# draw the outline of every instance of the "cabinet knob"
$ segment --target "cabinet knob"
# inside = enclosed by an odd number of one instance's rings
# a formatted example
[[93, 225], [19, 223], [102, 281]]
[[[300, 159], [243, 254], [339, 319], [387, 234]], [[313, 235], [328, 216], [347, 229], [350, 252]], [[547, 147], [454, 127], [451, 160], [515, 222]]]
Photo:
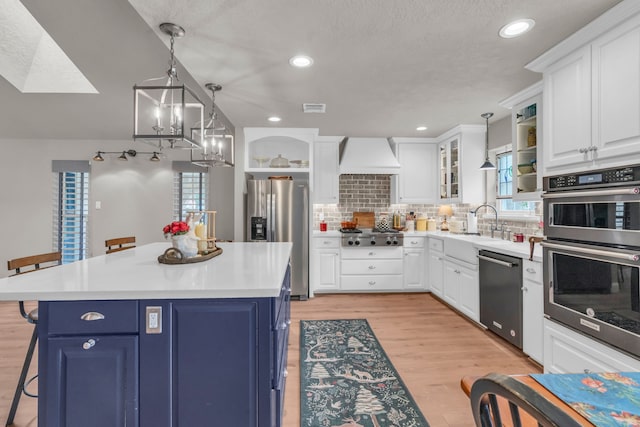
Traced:
[[287, 327], [287, 323], [283, 321], [281, 325], [280, 324], [280, 329], [285, 330]]
[[524, 292], [528, 292], [528, 291], [527, 287], [524, 287], [524, 286], [520, 289]]
[[92, 321], [101, 320], [105, 319], [105, 317], [102, 313], [91, 311], [92, 312], [88, 312], [84, 313], [81, 317], [81, 320], [88, 321]]
[[291, 323], [291, 319], [287, 319], [286, 323], [287, 325], [291, 325], [292, 321]]
[[370, 256], [374, 256], [375, 254], [375, 252], [369, 252], [368, 256], [369, 255]]
[[597, 151], [598, 147], [596, 146], [590, 146], [588, 150], [591, 151]]
[[286, 368], [283, 373], [283, 375], [285, 378], [288, 377], [288, 371]]
[[90, 339], [83, 343], [82, 348], [85, 350], [87, 350], [95, 346], [96, 342], [94, 339]]
[[530, 267], [529, 266], [526, 270], [527, 272], [532, 274], [536, 273], [536, 270]]

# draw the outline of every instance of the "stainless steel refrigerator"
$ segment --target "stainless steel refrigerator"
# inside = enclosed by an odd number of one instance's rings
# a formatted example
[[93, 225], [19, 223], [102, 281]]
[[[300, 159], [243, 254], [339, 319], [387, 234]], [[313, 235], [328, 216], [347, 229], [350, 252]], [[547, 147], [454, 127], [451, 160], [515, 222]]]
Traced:
[[293, 246], [291, 258], [291, 276], [292, 296], [307, 300], [309, 279], [308, 274], [309, 251], [308, 246], [308, 184], [306, 180], [268, 179], [264, 180], [247, 180], [247, 212], [246, 217], [247, 241], [254, 242], [292, 242]]

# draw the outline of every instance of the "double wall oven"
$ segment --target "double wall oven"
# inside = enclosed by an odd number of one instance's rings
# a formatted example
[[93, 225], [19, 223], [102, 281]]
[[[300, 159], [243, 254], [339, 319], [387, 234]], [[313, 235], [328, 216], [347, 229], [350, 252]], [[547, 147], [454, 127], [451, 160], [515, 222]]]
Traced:
[[640, 165], [593, 171], [583, 173], [545, 177], [543, 199], [546, 240], [543, 244], [545, 291], [545, 313], [548, 317], [594, 337], [640, 358]]

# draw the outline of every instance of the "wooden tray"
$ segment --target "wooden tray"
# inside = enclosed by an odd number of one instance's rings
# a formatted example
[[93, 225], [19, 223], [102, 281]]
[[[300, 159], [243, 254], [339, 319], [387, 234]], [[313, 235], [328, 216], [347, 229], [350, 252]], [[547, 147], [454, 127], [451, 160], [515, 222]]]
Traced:
[[165, 264], [186, 264], [202, 262], [210, 259], [219, 255], [223, 252], [222, 248], [216, 248], [211, 252], [205, 255], [198, 255], [194, 257], [188, 258], [184, 257], [181, 251], [178, 249], [171, 247], [166, 250], [162, 255], [158, 256], [158, 262]]

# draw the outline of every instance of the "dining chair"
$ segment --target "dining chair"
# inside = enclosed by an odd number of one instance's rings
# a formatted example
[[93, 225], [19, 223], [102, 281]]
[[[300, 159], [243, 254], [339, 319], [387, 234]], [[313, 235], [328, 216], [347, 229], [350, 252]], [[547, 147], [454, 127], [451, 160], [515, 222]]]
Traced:
[[[37, 378], [37, 374], [27, 381], [27, 375], [33, 356], [38, 336], [37, 334], [38, 311], [37, 307], [28, 311], [25, 307], [24, 301], [19, 301], [19, 310], [21, 315], [30, 323], [34, 325], [31, 338], [14, 395], [6, 424], [7, 426], [12, 425], [22, 393], [28, 396], [37, 398], [37, 394], [33, 394], [27, 391], [27, 388], [31, 382]], [[13, 259], [8, 261], [8, 270], [12, 270], [15, 272], [11, 276], [29, 273], [35, 271], [55, 266], [61, 264], [62, 256], [60, 251], [42, 254]]]
[[477, 427], [504, 427], [508, 426], [517, 427], [527, 426], [550, 427], [577, 427], [581, 425], [565, 412], [527, 385], [507, 375], [491, 373], [474, 381], [470, 394], [471, 405], [475, 423]]
[[136, 240], [135, 236], [124, 237], [116, 238], [105, 240], [106, 254], [110, 254], [111, 253], [125, 250], [135, 248], [135, 244]]

